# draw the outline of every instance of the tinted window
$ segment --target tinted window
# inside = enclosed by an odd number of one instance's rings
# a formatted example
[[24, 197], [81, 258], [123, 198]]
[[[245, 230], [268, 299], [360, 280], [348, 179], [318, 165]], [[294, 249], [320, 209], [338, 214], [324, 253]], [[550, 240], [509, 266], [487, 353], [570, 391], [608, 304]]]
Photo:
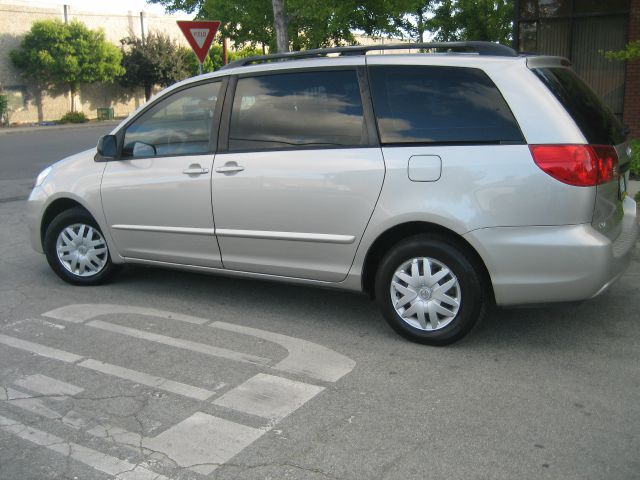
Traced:
[[596, 94], [576, 75], [569, 68], [541, 68], [533, 70], [565, 108], [572, 117], [589, 143], [615, 145], [623, 142], [625, 137], [623, 125]]
[[365, 144], [363, 112], [356, 71], [322, 71], [315, 72], [278, 74], [239, 79], [234, 100], [229, 137], [229, 151], [295, 148], [322, 146], [352, 146]]
[[453, 67], [385, 67], [370, 68], [375, 113], [382, 143], [481, 143], [522, 142], [523, 138], [515, 119], [498, 90], [485, 73], [477, 69]]
[[197, 86], [182, 90], [160, 101], [148, 110], [128, 127], [125, 133], [122, 157], [142, 157], [166, 155], [183, 155], [205, 153], [209, 151], [209, 141], [220, 84], [216, 82]]

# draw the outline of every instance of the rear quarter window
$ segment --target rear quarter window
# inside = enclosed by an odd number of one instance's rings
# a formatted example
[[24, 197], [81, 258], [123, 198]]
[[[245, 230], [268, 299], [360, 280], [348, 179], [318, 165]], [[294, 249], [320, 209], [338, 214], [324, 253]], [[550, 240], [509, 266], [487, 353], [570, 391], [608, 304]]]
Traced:
[[375, 113], [382, 142], [387, 144], [404, 143], [450, 143], [454, 144], [485, 143], [493, 144], [506, 143], [524, 143], [524, 139], [517, 123], [505, 100], [493, 82], [481, 69], [461, 67], [421, 66], [374, 66], [369, 69]]
[[594, 91], [570, 69], [561, 67], [553, 67], [549, 68], [537, 68], [532, 70], [563, 106], [573, 119], [582, 132], [589, 144], [616, 145], [625, 141], [625, 130], [623, 125]]

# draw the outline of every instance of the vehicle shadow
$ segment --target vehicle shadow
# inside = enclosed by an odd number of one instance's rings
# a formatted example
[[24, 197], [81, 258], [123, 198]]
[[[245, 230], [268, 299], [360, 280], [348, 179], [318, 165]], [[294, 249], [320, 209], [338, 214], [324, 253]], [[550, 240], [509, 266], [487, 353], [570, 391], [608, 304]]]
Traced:
[[[310, 326], [341, 331], [348, 335], [365, 335], [371, 340], [386, 342], [404, 342], [387, 326], [374, 301], [361, 294], [336, 290], [293, 285], [276, 282], [241, 279], [151, 268], [128, 266], [112, 285], [129, 290], [134, 284], [137, 291], [167, 297], [178, 296], [180, 300], [207, 306], [216, 311], [216, 317], [223, 315], [230, 321], [244, 315], [277, 316], [278, 321], [289, 323], [293, 327], [303, 321]], [[610, 291], [599, 297], [579, 304], [558, 304], [532, 308], [495, 308], [489, 311], [484, 320], [463, 340], [447, 348], [466, 350], [486, 349], [549, 352], [560, 350], [566, 351], [586, 346], [594, 348], [603, 343], [620, 343], [621, 348], [627, 348], [629, 335], [640, 333], [639, 315], [640, 299], [637, 286], [638, 261]]]

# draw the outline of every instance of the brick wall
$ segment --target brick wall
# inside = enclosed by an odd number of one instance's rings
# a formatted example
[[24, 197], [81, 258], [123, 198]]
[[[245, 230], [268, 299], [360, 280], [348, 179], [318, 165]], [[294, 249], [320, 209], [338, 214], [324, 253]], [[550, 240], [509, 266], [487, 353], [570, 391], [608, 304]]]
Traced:
[[[626, 68], [625, 91], [624, 122], [631, 128], [631, 138], [640, 138], [640, 58], [627, 63]], [[629, 41], [640, 40], [640, 0], [630, 0], [630, 7]]]

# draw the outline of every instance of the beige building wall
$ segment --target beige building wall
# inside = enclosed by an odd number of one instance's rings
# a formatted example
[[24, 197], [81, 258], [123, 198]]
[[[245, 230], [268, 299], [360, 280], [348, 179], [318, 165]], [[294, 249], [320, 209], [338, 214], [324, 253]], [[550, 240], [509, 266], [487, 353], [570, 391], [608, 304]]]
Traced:
[[[24, 80], [9, 58], [9, 51], [18, 48], [25, 33], [29, 31], [33, 22], [48, 19], [59, 19], [64, 21], [64, 6], [42, 7], [17, 0], [0, 0], [0, 85], [9, 98], [10, 110], [9, 118], [11, 123], [28, 123], [57, 120], [70, 110], [70, 97], [67, 92], [56, 95], [46, 93], [42, 94]], [[116, 84], [95, 84], [82, 86], [76, 98], [76, 109], [83, 112], [90, 118], [97, 117], [97, 108], [110, 107], [114, 109], [115, 116], [126, 116], [144, 102], [144, 95], [142, 89], [128, 91]], [[139, 37], [141, 33], [141, 25], [140, 12], [125, 12], [119, 14], [85, 11], [68, 6], [67, 17], [69, 21], [75, 19], [84, 23], [90, 29], [102, 28], [108, 40], [119, 46], [119, 40], [133, 33]], [[145, 12], [143, 18], [145, 33], [156, 31], [164, 32], [184, 45], [188, 45], [175, 21], [189, 18], [167, 15], [158, 15]]]

